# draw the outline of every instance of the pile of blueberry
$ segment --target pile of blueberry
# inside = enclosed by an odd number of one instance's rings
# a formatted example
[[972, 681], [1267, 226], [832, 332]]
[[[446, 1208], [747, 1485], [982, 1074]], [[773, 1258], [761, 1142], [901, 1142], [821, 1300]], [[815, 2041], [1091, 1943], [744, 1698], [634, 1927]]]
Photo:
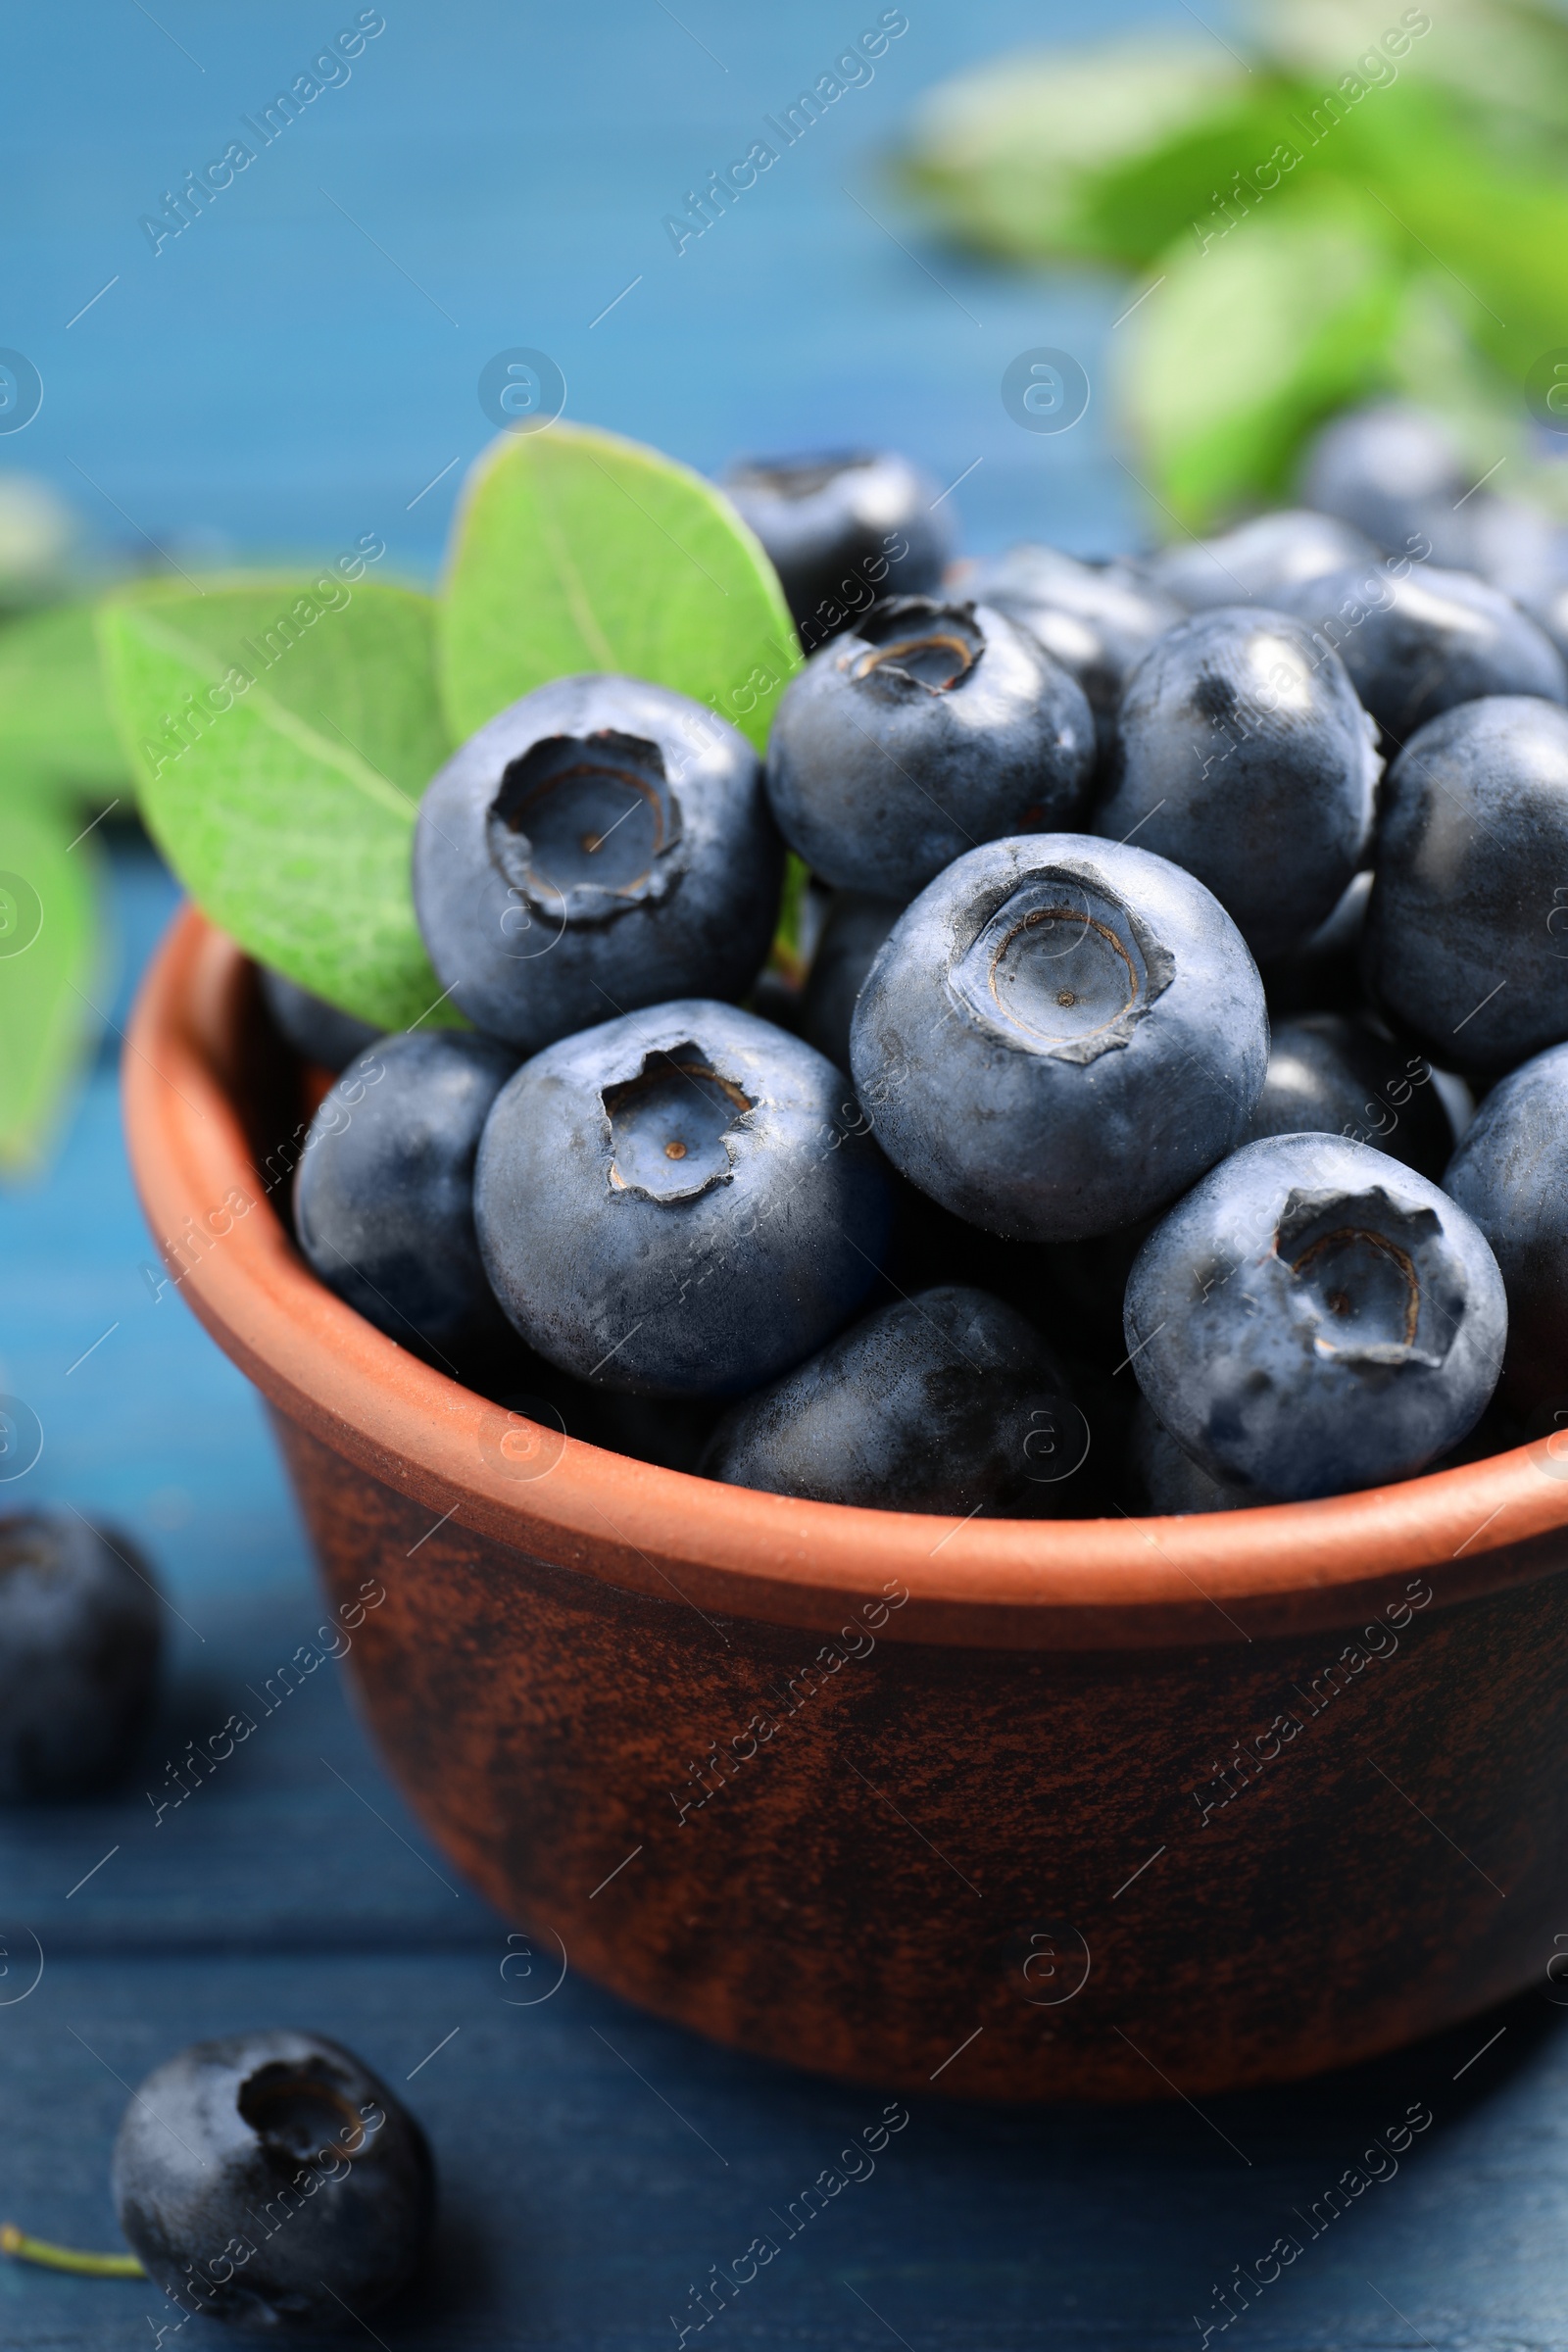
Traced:
[[[1309, 452], [1300, 506], [1146, 558], [1085, 563], [1040, 545], [955, 564], [931, 485], [901, 461], [854, 456], [741, 468], [731, 492], [773, 559], [809, 653], [780, 700], [764, 763], [723, 718], [665, 687], [612, 674], [558, 679], [499, 714], [448, 760], [422, 798], [413, 861], [416, 912], [438, 980], [472, 1027], [376, 1038], [268, 974], [272, 1017], [302, 1054], [342, 1072], [318, 1110], [293, 1192], [298, 1244], [318, 1275], [382, 1330], [489, 1396], [598, 1444], [741, 1486], [899, 1510], [1012, 1516], [1218, 1508], [1355, 1491], [1519, 1441], [1568, 1381], [1568, 535], [1488, 492], [1467, 501], [1461, 461], [1433, 419], [1386, 407], [1334, 419]], [[796, 909], [790, 948], [773, 948], [783, 892]]]

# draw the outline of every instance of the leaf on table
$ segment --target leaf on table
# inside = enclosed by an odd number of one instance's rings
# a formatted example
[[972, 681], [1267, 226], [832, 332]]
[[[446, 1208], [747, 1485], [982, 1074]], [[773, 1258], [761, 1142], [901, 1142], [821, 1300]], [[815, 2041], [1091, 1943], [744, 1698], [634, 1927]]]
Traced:
[[347, 583], [329, 576], [216, 582], [204, 593], [160, 588], [113, 599], [99, 616], [109, 690], [150, 832], [198, 906], [254, 956], [325, 1000], [388, 1030], [423, 1017], [452, 1022], [416, 927], [410, 877], [412, 834], [420, 793], [449, 751], [434, 675], [435, 609], [429, 597], [386, 583]]
[[82, 602], [46, 607], [0, 624], [0, 765], [14, 764], [26, 770], [36, 782], [49, 784], [89, 802], [106, 801], [130, 785], [129, 771], [108, 705], [99, 660], [92, 605]]
[[73, 843], [79, 821], [39, 779], [30, 788], [11, 769], [0, 808], [0, 1173], [29, 1173], [40, 1164], [98, 1023], [92, 1003], [103, 957], [101, 875], [93, 840]]
[[585, 671], [614, 671], [667, 686], [718, 710], [762, 749], [773, 705], [799, 657], [790, 615], [771, 564], [727, 500], [702, 477], [652, 450], [611, 434], [561, 423], [538, 433], [503, 437], [479, 462], [469, 479], [459, 517], [440, 621], [442, 688], [452, 732], [461, 740], [530, 690], [554, 678]]

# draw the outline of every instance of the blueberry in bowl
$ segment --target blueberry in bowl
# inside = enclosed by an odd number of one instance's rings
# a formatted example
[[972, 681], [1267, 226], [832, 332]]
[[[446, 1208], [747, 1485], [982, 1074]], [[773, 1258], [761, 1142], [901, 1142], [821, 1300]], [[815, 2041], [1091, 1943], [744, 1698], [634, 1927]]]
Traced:
[[357, 2332], [370, 2312], [410, 2282], [423, 2259], [435, 2213], [435, 2172], [423, 2132], [386, 2084], [341, 2044], [314, 2034], [284, 2030], [234, 2034], [190, 2045], [142, 2081], [125, 2113], [113, 2153], [112, 2185], [120, 2226], [152, 2278], [182, 2309], [251, 2330]]
[[1135, 1262], [1126, 1293], [1123, 1333], [1140, 1389], [1162, 1425], [1210, 1477], [1260, 1499], [1306, 1500], [1407, 1478], [1452, 1448], [1479, 1421], [1498, 1379], [1508, 1322], [1502, 1276], [1479, 1226], [1437, 1185], [1366, 1145], [1318, 1133], [1268, 1138], [1240, 1150], [1211, 1171], [1153, 1230]]
[[939, 485], [927, 474], [895, 453], [850, 452], [740, 461], [722, 476], [722, 488], [763, 546], [777, 572], [793, 616], [808, 650], [841, 628], [845, 615], [884, 593], [923, 593], [938, 588], [954, 542], [948, 514], [938, 509]]
[[1568, 1036], [1568, 712], [1549, 701], [1498, 695], [1465, 703], [1442, 714], [1413, 737], [1385, 779], [1379, 816], [1375, 872], [1363, 942], [1363, 969], [1374, 999], [1395, 1024], [1414, 1036], [1440, 1064], [1483, 1076], [1497, 1075]]
[[1313, 1013], [1274, 1023], [1267, 1076], [1242, 1141], [1250, 1144], [1267, 1137], [1308, 1132], [1348, 1135], [1404, 1162], [1436, 1182], [1441, 1181], [1454, 1143], [1453, 1128], [1428, 1061], [1362, 1019], [1332, 1013]]
[[851, 1035], [855, 1085], [886, 1154], [909, 1181], [964, 1219], [1012, 1239], [1053, 1243], [1107, 1234], [1164, 1205], [1236, 1145], [1263, 1084], [1269, 1045], [1262, 982], [1238, 927], [1203, 884], [1165, 858], [1088, 835], [1063, 833], [993, 841], [954, 861], [899, 918], [860, 991]]
[[889, 1239], [891, 1193], [879, 1154], [841, 1072], [805, 1043], [731, 1005], [690, 999], [604, 1024], [552, 1046], [523, 1066], [497, 1098], [480, 1144], [473, 1194], [479, 1246], [494, 1293], [520, 1335], [557, 1368], [605, 1387], [663, 1396], [741, 1395], [802, 1360], [854, 1313], [871, 1286]]
[[1568, 1396], [1568, 1191], [1562, 1179], [1568, 1160], [1568, 1044], [1541, 1053], [1492, 1088], [1449, 1163], [1444, 1187], [1480, 1227], [1497, 1259], [1508, 1297], [1508, 1340], [1499, 1394], [1516, 1412], [1530, 1414], [1543, 1404]]
[[1004, 834], [1060, 827], [1079, 815], [1097, 756], [1094, 718], [1081, 687], [1023, 627], [993, 607], [916, 597], [886, 598], [809, 660], [781, 696], [768, 745], [767, 793], [780, 829], [791, 846], [826, 883], [906, 903], [965, 850]]
[[1045, 545], [1021, 544], [965, 571], [961, 593], [1004, 612], [1027, 629], [1054, 659], [1079, 682], [1094, 712], [1102, 750], [1107, 744], [1125, 679], [1157, 637], [1184, 617], [1183, 606], [1127, 563], [1086, 563]]
[[1213, 1478], [1166, 1430], [1141, 1392], [1133, 1412], [1126, 1446], [1125, 1462], [1129, 1486], [1128, 1504], [1133, 1511], [1166, 1517], [1249, 1508], [1262, 1499]]
[[473, 1221], [473, 1170], [483, 1125], [501, 1089], [516, 1067], [516, 1054], [497, 1040], [456, 1031], [415, 1031], [386, 1037], [349, 1065], [323, 1099], [312, 1121], [294, 1180], [294, 1219], [299, 1248], [320, 1280], [386, 1335], [430, 1356], [481, 1348], [507, 1331], [481, 1264]]
[[1281, 592], [1351, 565], [1372, 562], [1379, 550], [1361, 531], [1332, 515], [1303, 508], [1258, 514], [1214, 538], [1174, 543], [1145, 560], [1145, 570], [1159, 589], [1190, 612], [1251, 602], [1273, 608]]
[[475, 1027], [528, 1053], [617, 1012], [686, 994], [740, 996], [758, 975], [771, 941], [780, 898], [783, 852], [767, 808], [758, 758], [738, 731], [703, 706], [669, 689], [625, 677], [586, 673], [542, 685], [488, 722], [438, 771], [421, 800], [412, 864], [415, 907], [427, 952], [445, 990]]
[[1161, 637], [1129, 678], [1118, 712], [1105, 789], [1096, 808], [1095, 829], [1175, 860], [1214, 892], [1259, 958], [1284, 955], [1324, 921], [1353, 878], [1372, 827], [1374, 786], [1380, 769], [1372, 726], [1338, 658], [1308, 628], [1285, 613], [1229, 606], [1191, 618]]
[[947, 1284], [879, 1308], [784, 1377], [733, 1406], [718, 1425], [699, 1465], [700, 1473], [732, 1485], [876, 1509], [970, 1516], [1035, 1517], [1053, 1513], [1089, 1450], [1089, 1429], [1059, 1362], [1024, 1315], [979, 1289]]
[[154, 1702], [162, 1642], [161, 1599], [147, 1563], [129, 1541], [70, 1514], [30, 1512], [0, 1518], [0, 1802], [27, 1802], [82, 1796], [114, 1782], [127, 1767]]
[[335, 1074], [375, 1040], [379, 1030], [301, 987], [276, 970], [265, 966], [260, 969], [260, 991], [272, 1023], [287, 1044], [305, 1060]]

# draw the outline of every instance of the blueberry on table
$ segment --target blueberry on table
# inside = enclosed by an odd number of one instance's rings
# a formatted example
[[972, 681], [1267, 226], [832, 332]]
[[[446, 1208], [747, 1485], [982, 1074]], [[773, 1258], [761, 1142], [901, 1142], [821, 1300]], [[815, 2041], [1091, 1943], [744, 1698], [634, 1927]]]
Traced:
[[1380, 808], [1374, 878], [1363, 945], [1364, 972], [1373, 996], [1395, 1024], [1414, 1036], [1441, 1065], [1485, 1075], [1497, 1075], [1568, 1036], [1568, 711], [1536, 698], [1506, 696], [1470, 702], [1440, 716], [1413, 738], [1385, 779]]
[[261, 992], [270, 1016], [284, 1040], [302, 1058], [333, 1073], [341, 1072], [348, 1062], [373, 1042], [380, 1032], [373, 1026], [310, 993], [272, 968], [261, 966], [260, 975]]
[[495, 1040], [450, 1030], [390, 1035], [351, 1063], [320, 1102], [310, 1128], [294, 1181], [294, 1218], [300, 1249], [319, 1278], [371, 1323], [401, 1344], [432, 1356], [478, 1346], [506, 1331], [480, 1261], [473, 1222], [473, 1170], [482, 1128], [499, 1092], [517, 1064], [514, 1053]]
[[871, 964], [903, 907], [900, 902], [848, 891], [834, 893], [804, 989], [799, 1032], [841, 1070], [849, 1070], [850, 1033], [856, 1001]]
[[421, 2263], [433, 2221], [436, 2180], [421, 2128], [385, 2084], [339, 2043], [306, 2033], [273, 2030], [194, 2043], [146, 2077], [127, 2107], [113, 2153], [112, 2187], [121, 2228], [152, 2278], [183, 2310], [248, 2328], [361, 2332], [364, 2317], [407, 2284]]
[[24, 1802], [81, 1795], [109, 1784], [124, 1770], [154, 1702], [161, 1643], [160, 1600], [148, 1566], [128, 1541], [69, 1514], [23, 1513], [0, 1518], [0, 1800]]
[[527, 1062], [498, 1097], [480, 1143], [473, 1199], [480, 1249], [495, 1294], [516, 1329], [547, 1361], [595, 1385], [658, 1396], [735, 1396], [775, 1377], [819, 1347], [864, 1299], [886, 1248], [891, 1212], [889, 1179], [842, 1073], [805, 1043], [731, 1005], [696, 1000], [665, 1004], [561, 1041]]
[[1124, 1339], [1140, 1388], [1163, 1426], [1210, 1476], [1257, 1498], [1305, 1500], [1406, 1478], [1450, 1448], [1479, 1421], [1501, 1368], [1507, 1317], [1502, 1277], [1479, 1226], [1436, 1185], [1366, 1145], [1314, 1133], [1254, 1142], [1216, 1166], [1156, 1227], [1134, 1263], [1125, 1300]]
[[1260, 514], [1212, 539], [1178, 542], [1144, 560], [1149, 578], [1189, 612], [1251, 602], [1273, 608], [1280, 592], [1352, 564], [1363, 564], [1375, 559], [1378, 549], [1360, 530], [1328, 514], [1298, 508]]
[[1568, 1400], [1568, 1070], [1567, 1044], [1531, 1058], [1491, 1090], [1460, 1144], [1444, 1178], [1445, 1188], [1484, 1232], [1500, 1268], [1508, 1298], [1509, 1325], [1500, 1395], [1515, 1411], [1527, 1415], [1548, 1400]]
[[1243, 1142], [1305, 1132], [1350, 1135], [1439, 1181], [1454, 1146], [1453, 1128], [1425, 1057], [1389, 1039], [1366, 1021], [1333, 1013], [1313, 1013], [1275, 1022], [1265, 1084], [1249, 1121]]
[[629, 678], [595, 674], [555, 680], [502, 711], [457, 752], [425, 790], [416, 830], [413, 876], [416, 910], [427, 952], [443, 987], [476, 1027], [526, 1054], [619, 1012], [681, 995], [738, 996], [752, 986], [772, 941], [782, 883], [783, 853], [765, 802], [758, 757], [738, 731], [704, 707], [669, 689]]
[[783, 836], [818, 876], [832, 885], [906, 902], [964, 851], [1004, 834], [1061, 826], [1081, 811], [1097, 749], [1093, 716], [1081, 687], [1026, 630], [992, 607], [903, 596], [885, 600], [810, 659], [781, 697], [769, 741], [766, 790]]
[[1101, 746], [1104, 747], [1127, 675], [1157, 637], [1184, 617], [1182, 606], [1128, 564], [1087, 564], [1050, 547], [1023, 543], [966, 572], [961, 593], [1002, 611], [1024, 627], [1081, 686], [1095, 715]]
[[1362, 1007], [1365, 996], [1360, 967], [1362, 938], [1372, 883], [1370, 868], [1357, 873], [1322, 923], [1281, 957], [1265, 959], [1260, 966], [1272, 1016], [1300, 1012], [1333, 1011], [1352, 1012]]
[[960, 1216], [997, 1234], [1037, 1242], [1105, 1235], [1164, 1205], [1236, 1145], [1263, 1083], [1269, 1041], [1261, 981], [1238, 928], [1202, 883], [1161, 857], [1079, 833], [994, 841], [957, 858], [900, 917], [859, 994], [851, 1039], [855, 1083], [886, 1154], [908, 1180]]
[[1338, 653], [1362, 704], [1376, 721], [1391, 757], [1419, 729], [1446, 710], [1487, 696], [1536, 696], [1560, 704], [1568, 701], [1568, 665], [1545, 632], [1501, 591], [1466, 571], [1398, 565], [1349, 568], [1282, 594], [1281, 601], [1312, 626]]
[[851, 452], [741, 461], [724, 475], [721, 486], [769, 555], [808, 651], [838, 631], [850, 614], [883, 593], [921, 593], [938, 587], [953, 545], [951, 511], [939, 508], [940, 485], [900, 455]]
[[1469, 563], [1471, 542], [1469, 518], [1459, 502], [1474, 483], [1452, 432], [1440, 417], [1406, 403], [1385, 402], [1345, 412], [1331, 419], [1307, 446], [1298, 477], [1303, 504], [1351, 525], [1388, 553], [1404, 552], [1424, 538], [1442, 564]]
[[717, 1427], [698, 1470], [722, 1483], [800, 1497], [912, 1513], [1026, 1517], [1049, 1514], [1088, 1449], [1088, 1426], [1071, 1400], [1066, 1376], [1049, 1347], [1022, 1314], [977, 1288], [940, 1285], [877, 1310], [780, 1380], [731, 1408]]
[[1104, 795], [1096, 808], [1096, 830], [1175, 860], [1213, 891], [1259, 957], [1284, 954], [1325, 920], [1353, 877], [1371, 831], [1374, 787], [1380, 768], [1373, 729], [1338, 658], [1307, 627], [1285, 612], [1230, 606], [1195, 616], [1161, 637], [1130, 676], [1120, 705]]

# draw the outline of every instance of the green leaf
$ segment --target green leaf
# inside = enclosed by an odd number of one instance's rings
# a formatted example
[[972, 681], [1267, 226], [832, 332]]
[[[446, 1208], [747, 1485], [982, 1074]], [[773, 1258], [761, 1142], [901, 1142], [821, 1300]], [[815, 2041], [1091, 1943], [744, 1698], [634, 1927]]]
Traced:
[[102, 677], [91, 604], [77, 603], [43, 608], [0, 626], [0, 764], [21, 766], [39, 779], [90, 800], [105, 800], [130, 785], [129, 770], [111, 716]]
[[92, 1006], [103, 939], [97, 908], [99, 875], [93, 840], [72, 843], [79, 823], [43, 786], [29, 793], [13, 776], [0, 816], [0, 1169], [9, 1174], [32, 1172], [39, 1165], [97, 1022]]
[[713, 485], [656, 452], [608, 433], [559, 423], [535, 434], [502, 437], [478, 463], [465, 491], [441, 618], [441, 676], [447, 713], [455, 737], [466, 738], [501, 710], [550, 679], [585, 671], [614, 671], [665, 685], [719, 710], [762, 748], [772, 708], [800, 655], [777, 577], [757, 540]]
[[415, 924], [409, 867], [418, 796], [449, 751], [434, 676], [435, 609], [430, 598], [391, 585], [327, 577], [217, 582], [203, 594], [164, 589], [112, 600], [99, 623], [112, 701], [136, 776], [144, 819], [172, 866], [204, 911], [256, 956], [330, 1002], [390, 1030], [425, 1017], [452, 1020]]

